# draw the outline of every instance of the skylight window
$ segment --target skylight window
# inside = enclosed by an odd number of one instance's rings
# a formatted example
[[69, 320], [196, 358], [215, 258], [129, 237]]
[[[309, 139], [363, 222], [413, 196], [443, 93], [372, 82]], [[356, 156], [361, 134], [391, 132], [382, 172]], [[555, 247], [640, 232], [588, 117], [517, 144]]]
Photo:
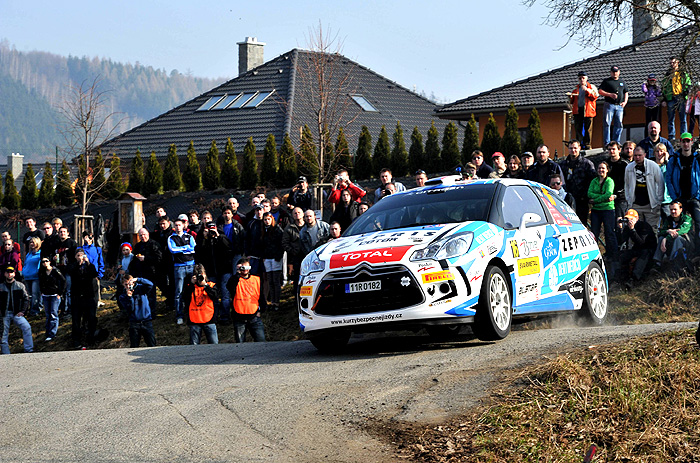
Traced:
[[210, 109], [215, 110], [222, 110], [227, 108], [240, 94], [236, 94], [232, 95], [228, 95], [224, 97], [226, 98], [221, 99], [217, 104], [210, 108]]
[[214, 96], [210, 98], [201, 106], [196, 110], [198, 111], [206, 111], [210, 109], [224, 97], [224, 95], [217, 95], [219, 96]]
[[377, 110], [364, 96], [355, 94], [357, 95], [350, 95], [350, 96], [364, 111], [373, 112], [377, 112]]
[[265, 91], [259, 93], [242, 107], [249, 108], [254, 108], [256, 107], [269, 97], [273, 92], [271, 91]]
[[246, 104], [250, 99], [254, 97], [256, 93], [254, 92], [250, 92], [248, 93], [243, 93], [243, 95], [232, 104], [230, 105], [228, 109], [236, 109], [240, 108]]

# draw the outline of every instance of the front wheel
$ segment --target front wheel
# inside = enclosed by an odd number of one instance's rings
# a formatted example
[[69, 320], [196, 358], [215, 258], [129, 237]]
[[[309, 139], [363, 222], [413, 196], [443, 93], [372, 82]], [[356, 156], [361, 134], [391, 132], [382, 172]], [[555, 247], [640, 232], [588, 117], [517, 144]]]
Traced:
[[479, 302], [476, 310], [474, 331], [476, 336], [480, 339], [486, 341], [491, 341], [505, 338], [510, 333], [512, 318], [512, 313], [511, 296], [508, 282], [501, 269], [495, 266], [489, 266], [486, 271], [480, 294]]
[[584, 288], [584, 304], [581, 315], [585, 315], [589, 322], [594, 325], [602, 325], [608, 313], [608, 296], [606, 278], [599, 264], [592, 262], [586, 273]]

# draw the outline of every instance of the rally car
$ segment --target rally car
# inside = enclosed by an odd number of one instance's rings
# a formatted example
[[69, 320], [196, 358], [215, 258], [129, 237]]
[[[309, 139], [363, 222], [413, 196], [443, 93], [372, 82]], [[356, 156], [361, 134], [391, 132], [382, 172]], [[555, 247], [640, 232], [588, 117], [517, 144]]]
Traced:
[[584, 315], [595, 324], [601, 324], [607, 315], [608, 282], [602, 257], [594, 237], [556, 192], [538, 183], [511, 179], [463, 181], [458, 177], [443, 177], [424, 187], [385, 197], [352, 223], [342, 236], [311, 252], [302, 262], [298, 291], [298, 310], [301, 329], [319, 350], [338, 350], [347, 343], [352, 332], [381, 331], [425, 327], [432, 336], [443, 336], [455, 332], [465, 324], [471, 324], [474, 335], [483, 340], [499, 340], [509, 335], [512, 320], [569, 312]]

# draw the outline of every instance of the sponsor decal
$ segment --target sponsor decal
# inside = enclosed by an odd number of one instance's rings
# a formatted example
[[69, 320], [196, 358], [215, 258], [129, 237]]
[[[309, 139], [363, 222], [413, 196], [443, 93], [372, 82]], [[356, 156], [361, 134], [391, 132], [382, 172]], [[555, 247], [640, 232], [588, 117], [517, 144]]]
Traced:
[[530, 292], [536, 291], [538, 287], [538, 284], [534, 283], [523, 286], [521, 286], [518, 290], [518, 295], [520, 296]]
[[302, 286], [300, 289], [300, 296], [305, 297], [311, 296], [312, 294], [312, 286]]
[[421, 272], [431, 270], [437, 268], [433, 265], [427, 264], [420, 264], [418, 270], [417, 268], [417, 272]]
[[568, 257], [573, 256], [585, 251], [590, 251], [597, 247], [594, 239], [590, 233], [586, 231], [573, 233], [562, 235], [559, 239], [561, 244], [560, 249], [562, 257]]
[[334, 325], [352, 324], [374, 322], [389, 321], [401, 318], [403, 314], [399, 313], [393, 314], [386, 314], [370, 316], [353, 318], [346, 318], [338, 320], [331, 320], [331, 324]]
[[488, 251], [490, 255], [492, 255], [499, 251], [498, 250], [495, 246], [491, 245], [488, 245], [487, 248]]
[[518, 271], [518, 276], [523, 276], [536, 274], [540, 272], [540, 264], [539, 257], [531, 257], [533, 258], [520, 259], [517, 261]]
[[431, 285], [431, 286], [427, 288], [427, 291], [430, 296], [434, 296], [434, 295], [436, 291], [436, 287], [435, 285]]
[[411, 246], [401, 246], [397, 247], [393, 247], [353, 252], [349, 252], [333, 255], [330, 260], [330, 269], [354, 266], [362, 262], [370, 263], [371, 264], [376, 263], [395, 262], [402, 259]]
[[552, 266], [549, 270], [549, 284], [550, 288], [556, 288], [556, 286], [558, 282], [558, 275], [557, 271], [556, 266]]
[[422, 275], [422, 279], [423, 283], [433, 283], [441, 281], [449, 280], [453, 280], [454, 277], [451, 271], [446, 270], [442, 271], [425, 274]]
[[430, 307], [435, 306], [451, 302], [451, 299], [447, 299], [447, 300], [436, 301], [432, 303], [429, 304]]
[[478, 244], [482, 244], [489, 239], [493, 238], [495, 236], [495, 232], [491, 229], [487, 229], [482, 233], [481, 234], [476, 236], [475, 239], [476, 240]]
[[579, 260], [570, 260], [568, 261], [562, 262], [558, 264], [559, 270], [559, 274], [562, 275], [571, 273], [580, 272], [581, 268], [581, 264]]
[[584, 292], [584, 287], [582, 282], [578, 280], [575, 280], [569, 284], [568, 291], [570, 293], [576, 298], [579, 299], [583, 298]]
[[520, 250], [520, 254], [525, 257], [529, 257], [530, 253], [538, 251], [540, 249], [538, 241], [530, 241], [522, 240], [518, 245]]
[[313, 276], [307, 276], [305, 280], [304, 279], [304, 283], [309, 284], [316, 282], [317, 278], [315, 275], [311, 275]]
[[520, 252], [517, 241], [515, 240], [510, 240], [510, 242], [509, 242], [512, 252], [513, 258], [519, 258], [520, 256]]
[[555, 260], [556, 260], [559, 254], [559, 241], [555, 238], [549, 237], [544, 240], [544, 244], [542, 249], [543, 265], [545, 268], [551, 264]]
[[409, 286], [410, 284], [410, 278], [406, 276], [405, 276], [401, 278], [401, 285], [405, 287]]
[[473, 282], [479, 279], [483, 276], [482, 274], [479, 274], [475, 275], [468, 281]]

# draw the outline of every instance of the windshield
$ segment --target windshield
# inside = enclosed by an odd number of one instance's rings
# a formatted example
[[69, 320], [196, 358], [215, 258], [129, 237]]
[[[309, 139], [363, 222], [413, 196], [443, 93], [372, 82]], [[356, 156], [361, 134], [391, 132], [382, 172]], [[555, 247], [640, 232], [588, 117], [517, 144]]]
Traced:
[[496, 187], [496, 183], [489, 183], [430, 188], [410, 191], [408, 193], [388, 196], [382, 199], [354, 221], [342, 236], [350, 236], [382, 230], [394, 229], [415, 226], [452, 223], [470, 221], [487, 221], [489, 208]]

